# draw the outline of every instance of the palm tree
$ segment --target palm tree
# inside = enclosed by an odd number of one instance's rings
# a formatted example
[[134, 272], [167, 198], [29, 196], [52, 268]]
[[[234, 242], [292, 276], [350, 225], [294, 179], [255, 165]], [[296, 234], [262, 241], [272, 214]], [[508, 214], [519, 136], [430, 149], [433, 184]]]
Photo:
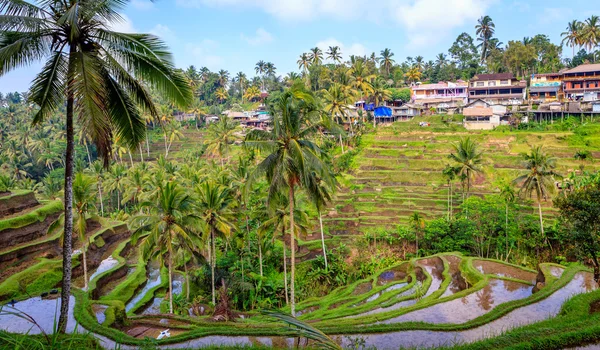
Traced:
[[339, 46], [329, 46], [329, 50], [326, 52], [327, 58], [332, 60], [333, 61], [338, 64], [341, 62], [342, 57]]
[[373, 90], [371, 83], [375, 78], [375, 74], [370, 74], [367, 67], [364, 64], [362, 60], [357, 60], [347, 72], [347, 73], [351, 78], [351, 84], [355, 89], [361, 93], [361, 97], [364, 97], [372, 92]]
[[238, 138], [236, 134], [240, 132], [241, 128], [240, 125], [231, 118], [225, 115], [222, 115], [217, 122], [210, 125], [207, 131], [207, 136], [205, 143], [207, 146], [207, 153], [214, 156], [218, 154], [222, 168], [224, 165], [224, 159], [228, 152], [230, 147]]
[[409, 224], [413, 229], [415, 231], [416, 253], [417, 258], [419, 255], [419, 236], [425, 227], [425, 222], [422, 216], [419, 212], [414, 212], [409, 218]]
[[568, 27], [567, 25], [566, 31], [561, 33], [561, 37], [563, 37], [561, 44], [563, 45], [565, 44], [572, 47], [573, 57], [575, 56], [575, 46], [581, 46], [581, 40], [583, 29], [583, 23], [577, 20], [572, 20], [574, 21], [569, 22]]
[[217, 80], [220, 87], [224, 89], [226, 88], [229, 81], [230, 75], [228, 71], [224, 70], [219, 70], [217, 74], [218, 76]]
[[305, 75], [307, 74], [308, 68], [310, 64], [310, 58], [309, 54], [306, 53], [302, 53], [299, 58], [297, 62], [299, 69], [301, 69]]
[[48, 0], [34, 3], [14, 0], [0, 0], [0, 8], [4, 17], [0, 26], [4, 34], [0, 46], [0, 74], [46, 59], [44, 67], [32, 83], [29, 100], [40, 106], [33, 119], [33, 124], [39, 124], [50, 117], [66, 100], [66, 132], [67, 140], [65, 156], [65, 215], [63, 253], [63, 276], [61, 294], [61, 310], [58, 322], [58, 332], [65, 333], [70, 293], [73, 220], [72, 209], [73, 205], [74, 125], [74, 113], [78, 112], [79, 120], [90, 135], [100, 154], [107, 163], [112, 147], [112, 134], [119, 135], [130, 148], [135, 148], [144, 138], [144, 124], [140, 107], [154, 115], [158, 114], [147, 88], [137, 81], [142, 78], [146, 84], [180, 106], [188, 104], [192, 97], [192, 91], [184, 76], [175, 70], [170, 55], [161, 41], [153, 35], [120, 33], [107, 29], [110, 22], [122, 20], [120, 13], [129, 1], [125, 0], [118, 1]]
[[76, 227], [76, 231], [82, 244], [82, 256], [84, 276], [84, 289], [87, 289], [88, 285], [87, 265], [86, 254], [89, 241], [86, 237], [87, 227], [87, 219], [90, 207], [92, 206], [95, 201], [95, 179], [82, 173], [76, 173], [73, 183], [73, 196]]
[[413, 83], [418, 81], [421, 79], [422, 73], [419, 68], [415, 66], [415, 67], [410, 68], [404, 75], [407, 79], [408, 81], [413, 82]]
[[531, 149], [530, 153], [522, 155], [524, 162], [524, 166], [529, 172], [516, 178], [513, 182], [520, 186], [519, 195], [523, 195], [531, 197], [535, 193], [538, 204], [541, 234], [545, 237], [541, 204], [542, 200], [546, 201], [554, 185], [554, 177], [559, 178], [562, 176], [555, 171], [556, 163], [556, 159], [547, 155], [544, 151], [542, 146], [536, 146]]
[[207, 181], [195, 187], [195, 191], [197, 196], [196, 209], [200, 217], [204, 227], [204, 232], [210, 235], [211, 263], [211, 279], [212, 303], [216, 304], [215, 293], [215, 277], [216, 255], [215, 243], [216, 235], [220, 234], [228, 239], [234, 226], [230, 221], [233, 217], [229, 207], [232, 201], [232, 197], [229, 189], [211, 181]]
[[228, 99], [229, 95], [226, 89], [222, 87], [219, 87], [215, 92], [215, 97], [222, 103]]
[[[262, 76], [265, 72], [266, 66], [266, 62], [265, 62], [262, 60], [261, 60], [255, 64], [255, 70], [257, 74]], [[264, 85], [264, 78], [261, 82], [261, 90], [263, 91], [265, 90]]]
[[302, 87], [296, 86], [284, 92], [274, 103], [271, 113], [273, 117], [273, 127], [272, 131], [253, 130], [246, 137], [245, 146], [267, 152], [267, 156], [258, 166], [253, 176], [265, 173], [269, 187], [269, 199], [274, 198], [275, 194], [284, 191], [288, 191], [290, 219], [291, 279], [290, 288], [291, 314], [295, 317], [295, 244], [294, 203], [297, 188], [302, 188], [310, 192], [311, 177], [316, 173], [320, 173], [324, 167], [321, 149], [308, 138], [317, 131], [320, 126], [319, 118], [314, 97]]
[[244, 85], [247, 81], [247, 79], [246, 75], [242, 72], [238, 72], [236, 76], [236, 79], [239, 84], [241, 97], [242, 99], [242, 103], [244, 103]]
[[102, 183], [104, 175], [104, 167], [100, 160], [96, 160], [88, 167], [88, 171], [94, 176], [97, 182], [97, 186], [99, 197], [100, 202], [101, 216], [104, 216], [104, 207], [102, 191]]
[[335, 178], [331, 172], [326, 170], [321, 173], [326, 177], [321, 178], [320, 174], [314, 174], [311, 178], [311, 188], [308, 192], [318, 212], [321, 236], [323, 254], [326, 270], [328, 269], [328, 265], [322, 218], [322, 212], [326, 204], [331, 201], [331, 194], [335, 186]]
[[131, 227], [136, 228], [132, 235], [133, 246], [146, 233], [150, 233], [142, 239], [141, 247], [144, 259], [158, 255], [163, 263], [166, 255], [169, 279], [169, 311], [173, 314], [173, 293], [172, 289], [173, 279], [173, 260], [178, 247], [184, 246], [193, 247], [201, 246], [199, 236], [195, 230], [199, 224], [199, 218], [192, 213], [193, 200], [187, 193], [174, 182], [169, 182], [158, 190], [158, 197], [156, 201], [146, 201], [140, 205], [148, 209], [149, 213], [137, 215], [131, 219]]
[[452, 192], [453, 192], [452, 186], [453, 182], [455, 179], [458, 171], [456, 167], [453, 167], [449, 165], [448, 165], [443, 169], [442, 173], [447, 182], [449, 190], [448, 193], [448, 220], [450, 220], [452, 216], [453, 208]]
[[378, 60], [380, 65], [380, 66], [384, 68], [386, 72], [386, 75], [389, 76], [390, 74], [391, 67], [392, 67], [395, 61], [393, 59], [394, 54], [390, 49], [386, 48], [380, 52], [380, 56]]
[[591, 53], [594, 47], [600, 43], [600, 17], [596, 16], [597, 15], [593, 15], [585, 20], [581, 37], [581, 42], [587, 49]]
[[244, 96], [248, 101], [252, 101], [258, 98], [260, 98], [261, 94], [261, 93], [258, 87], [254, 86], [250, 86], [246, 91]]
[[508, 246], [508, 218], [509, 204], [514, 202], [516, 197], [515, 193], [514, 188], [511, 183], [503, 183], [500, 188], [500, 196], [504, 199], [505, 203], [505, 234], [506, 256], [506, 260], [508, 260], [509, 247]]
[[481, 48], [482, 46], [481, 55], [481, 62], [484, 62], [487, 57], [489, 52], [488, 47], [488, 43], [494, 34], [495, 30], [495, 25], [491, 17], [486, 15], [482, 17], [478, 20], [478, 24], [476, 26], [476, 34], [480, 37], [476, 40], [481, 41]]
[[447, 63], [448, 62], [447, 57], [444, 53], [441, 53], [436, 56], [436, 63], [438, 67], [444, 67]]
[[311, 52], [309, 55], [310, 60], [312, 65], [320, 65], [322, 61], [323, 57], [323, 55], [322, 51], [319, 47], [315, 47], [310, 50]]
[[[457, 173], [463, 182], [463, 200], [470, 192], [471, 182], [474, 174], [482, 172], [481, 165], [483, 162], [482, 152], [480, 151], [477, 143], [473, 141], [470, 137], [467, 137], [452, 145], [455, 152], [450, 154], [450, 157], [456, 164]], [[464, 184], [466, 180], [466, 192]]]

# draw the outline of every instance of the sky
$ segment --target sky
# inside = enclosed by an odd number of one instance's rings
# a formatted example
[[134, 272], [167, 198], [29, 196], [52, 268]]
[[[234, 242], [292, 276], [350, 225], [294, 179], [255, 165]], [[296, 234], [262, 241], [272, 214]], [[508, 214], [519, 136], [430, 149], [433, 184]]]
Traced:
[[[233, 75], [241, 71], [253, 77], [256, 62], [263, 60], [274, 63], [280, 76], [299, 69], [296, 62], [300, 54], [316, 46], [326, 49], [334, 45], [340, 46], [344, 57], [377, 53], [386, 48], [391, 49], [397, 62], [401, 62], [407, 57], [420, 55], [433, 60], [438, 53], [445, 53], [460, 33], [466, 32], [474, 36], [477, 19], [484, 15], [491, 16], [496, 25], [496, 35], [503, 43], [545, 33], [556, 43], [560, 43], [560, 34], [572, 19], [583, 20], [591, 15], [600, 15], [600, 0], [369, 0], [155, 0], [132, 0], [123, 11], [123, 21], [111, 24], [114, 30], [129, 32], [152, 33], [162, 38], [171, 49], [176, 66], [183, 68], [193, 65], [198, 68], [205, 66], [214, 71], [225, 69]], [[25, 91], [41, 67], [40, 63], [10, 73], [0, 78], [0, 92]], [[565, 56], [571, 56], [571, 48], [563, 50]]]

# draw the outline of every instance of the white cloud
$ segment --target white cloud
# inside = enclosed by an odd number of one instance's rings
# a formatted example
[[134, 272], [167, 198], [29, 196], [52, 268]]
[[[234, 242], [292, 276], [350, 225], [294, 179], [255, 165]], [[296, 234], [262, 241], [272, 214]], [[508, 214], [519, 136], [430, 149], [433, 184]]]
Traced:
[[157, 24], [154, 28], [149, 31], [149, 33], [154, 35], [160, 38], [165, 41], [173, 41], [177, 38], [176, 37], [174, 33], [168, 26], [160, 24]]
[[133, 0], [131, 3], [132, 7], [138, 10], [144, 11], [153, 9], [154, 8], [154, 4], [151, 1], [147, 0]]
[[[346, 60], [352, 55], [358, 56], [362, 56], [366, 55], [368, 51], [365, 46], [359, 43], [353, 43], [348, 46], [334, 38], [328, 38], [328, 39], [320, 41], [315, 45], [323, 51], [325, 58], [326, 58], [325, 52], [328, 51], [330, 46], [339, 46], [343, 59]], [[326, 61], [329, 62], [328, 58]]]
[[190, 56], [187, 60], [191, 62], [184, 65], [192, 64], [198, 67], [204, 66], [212, 70], [218, 70], [222, 65], [223, 61], [222, 57], [214, 54], [218, 45], [218, 43], [210, 39], [205, 39], [198, 43], [188, 43], [185, 48], [186, 53]]
[[255, 33], [255, 35], [250, 36], [246, 36], [246, 35], [242, 33], [241, 35], [241, 39], [245, 41], [249, 44], [255, 46], [269, 43], [273, 41], [273, 36], [263, 28], [258, 28]]
[[125, 33], [133, 33], [137, 32], [136, 28], [134, 27], [133, 23], [129, 17], [124, 14], [120, 14], [121, 19], [119, 21], [113, 22], [108, 24], [108, 28], [113, 31]]
[[407, 29], [411, 45], [418, 46], [422, 46], [436, 43], [443, 39], [451, 29], [463, 26], [466, 22], [475, 22], [479, 17], [483, 16], [494, 1], [495, 0], [416, 0], [409, 3], [405, 2], [395, 9], [395, 17], [397, 21]]

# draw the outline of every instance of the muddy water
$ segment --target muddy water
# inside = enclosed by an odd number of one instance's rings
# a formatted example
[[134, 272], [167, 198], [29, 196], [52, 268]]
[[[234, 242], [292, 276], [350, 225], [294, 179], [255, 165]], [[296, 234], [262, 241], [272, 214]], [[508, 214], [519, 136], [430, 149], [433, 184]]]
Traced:
[[527, 271], [514, 267], [494, 262], [482, 260], [474, 260], [472, 265], [482, 273], [487, 274], [498, 275], [496, 276], [518, 279], [529, 282], [534, 283], [536, 279], [536, 273], [531, 272]]
[[[21, 312], [27, 314], [35, 320], [46, 333], [52, 333], [54, 329], [55, 319], [57, 322], [60, 312], [60, 299], [45, 300], [40, 297], [35, 297], [24, 301], [16, 302], [13, 309], [5, 305], [3, 311], [12, 312]], [[35, 326], [30, 322], [19, 317], [11, 315], [0, 315], [0, 329], [10, 332], [18, 333], [41, 334], [40, 329]], [[77, 324], [73, 316], [72, 312], [75, 303], [75, 299], [72, 295], [69, 300], [69, 310], [70, 312], [67, 324], [67, 331], [72, 333], [75, 329]]]
[[432, 281], [429, 288], [424, 297], [427, 297], [439, 289], [443, 281], [443, 274], [444, 266], [443, 262], [440, 258], [437, 257], [418, 261], [418, 265], [423, 267], [431, 277]]
[[104, 323], [105, 319], [106, 319], [105, 312], [108, 307], [106, 305], [94, 304], [92, 306], [92, 311], [95, 315], [98, 323], [100, 324]]
[[381, 322], [386, 324], [412, 321], [438, 324], [445, 323], [463, 323], [478, 317], [488, 312], [498, 305], [509, 301], [526, 298], [531, 295], [531, 286], [516, 282], [493, 279], [490, 279], [487, 286], [462, 298], [452, 300], [447, 302], [434, 305], [425, 309], [418, 310]]
[[113, 268], [119, 264], [118, 260], [114, 259], [111, 255], [106, 259], [101, 261], [98, 267], [94, 273], [90, 276], [89, 281], [91, 281], [98, 276], [104, 272], [109, 270]]
[[360, 284], [355, 288], [355, 289], [352, 294], [355, 295], [360, 295], [368, 292], [371, 291], [372, 287], [372, 283], [370, 282], [365, 282]]
[[446, 297], [452, 295], [468, 288], [469, 286], [463, 276], [461, 272], [459, 267], [462, 260], [459, 256], [449, 255], [444, 257], [449, 265], [449, 274], [451, 278], [451, 281], [445, 292], [443, 293], [441, 297]]
[[[382, 334], [373, 334], [353, 335], [353, 337], [361, 337], [366, 341], [365, 348], [373, 347], [379, 349], [397, 349], [401, 347], [433, 347], [463, 343], [472, 342], [496, 335], [516, 327], [541, 321], [557, 315], [563, 303], [574, 295], [588, 292], [597, 288], [592, 275], [586, 272], [575, 275], [574, 279], [563, 288], [542, 301], [512, 311], [499, 319], [477, 328], [460, 332], [412, 331], [405, 331]], [[341, 345], [347, 347], [351, 343], [344, 337]]]
[[126, 311], [129, 312], [148, 292], [148, 291], [161, 284], [160, 268], [157, 266], [153, 266], [153, 264], [148, 264], [148, 279], [146, 284], [142, 290], [126, 304]]
[[408, 275], [408, 270], [410, 266], [407, 262], [384, 272], [379, 275], [377, 281], [377, 285], [382, 286], [388, 283], [405, 279]]

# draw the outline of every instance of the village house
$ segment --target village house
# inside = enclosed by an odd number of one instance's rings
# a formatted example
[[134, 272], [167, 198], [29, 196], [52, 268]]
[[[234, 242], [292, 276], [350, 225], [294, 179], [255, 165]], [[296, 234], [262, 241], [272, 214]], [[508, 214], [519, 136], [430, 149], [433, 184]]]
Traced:
[[532, 75], [529, 90], [529, 100], [533, 102], [553, 102], [562, 100], [562, 82], [560, 73], [548, 73], [544, 74], [536, 74]]
[[562, 72], [563, 90], [566, 98], [573, 101], [586, 101], [584, 102], [596, 101], [600, 99], [600, 64], [584, 64], [569, 70]]
[[523, 80], [517, 80], [512, 73], [497, 73], [493, 74], [479, 74], [474, 76], [470, 81], [468, 90], [469, 96], [469, 100], [482, 99], [489, 103], [494, 104], [510, 105], [517, 104], [522, 104], [525, 99], [527, 82]]
[[467, 94], [468, 83], [460, 80], [455, 83], [449, 82], [441, 82], [434, 84], [418, 84], [411, 87], [411, 97], [413, 102], [423, 105], [426, 108], [435, 108], [440, 112], [444, 112], [449, 109], [459, 107], [465, 105], [468, 101], [468, 92]]

